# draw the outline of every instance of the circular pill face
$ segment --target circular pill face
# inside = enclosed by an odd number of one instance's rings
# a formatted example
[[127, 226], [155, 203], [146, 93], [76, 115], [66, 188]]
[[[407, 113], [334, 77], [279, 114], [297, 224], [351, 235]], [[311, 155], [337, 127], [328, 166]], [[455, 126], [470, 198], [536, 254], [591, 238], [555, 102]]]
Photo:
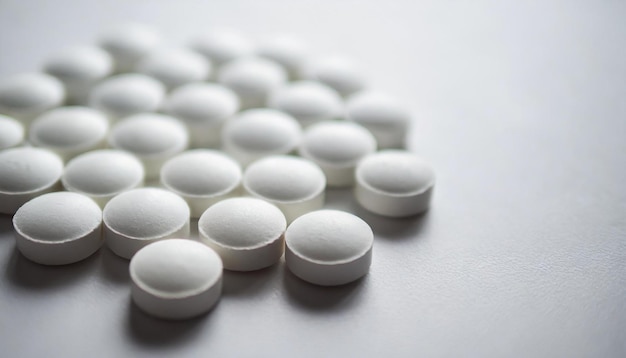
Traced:
[[19, 194], [36, 192], [52, 186], [57, 183], [61, 176], [63, 171], [63, 163], [59, 157], [48, 150], [44, 149], [29, 147], [20, 147], [5, 150], [0, 153], [0, 194]]
[[173, 117], [159, 114], [146, 113], [132, 116], [121, 121], [114, 126], [109, 137], [109, 143], [113, 148], [125, 150], [129, 151], [141, 157], [146, 157], [163, 155], [180, 152], [186, 148], [188, 143], [188, 136], [187, 131], [183, 125]]
[[166, 190], [155, 188], [140, 188], [121, 193], [109, 201], [104, 209], [103, 216], [105, 225], [114, 232], [125, 237], [135, 239], [155, 239], [164, 237], [181, 229], [189, 222], [190, 212], [187, 203], [179, 196]]
[[0, 82], [0, 112], [18, 117], [36, 115], [44, 111], [57, 106], [63, 102], [65, 95], [64, 87], [60, 81], [49, 75], [41, 73], [25, 73], [10, 77]]
[[29, 138], [31, 143], [36, 146], [46, 147], [56, 151], [61, 155], [77, 154], [84, 151], [94, 148], [103, 144], [108, 130], [108, 120], [101, 112], [87, 107], [62, 107], [50, 111], [37, 118], [31, 125]]
[[324, 174], [318, 166], [310, 161], [305, 159], [288, 156], [273, 156], [261, 159], [251, 164], [244, 173], [244, 178], [243, 183], [245, 190], [254, 195], [274, 201], [286, 203], [304, 201], [314, 197], [323, 192], [326, 182]]
[[364, 255], [373, 247], [373, 233], [368, 224], [356, 216], [342, 211], [332, 210], [320, 210], [303, 215], [294, 221], [288, 228], [285, 234], [286, 244], [295, 254], [309, 261], [325, 264], [339, 264], [353, 261]]
[[346, 166], [355, 165], [360, 159], [376, 150], [376, 141], [372, 134], [366, 129], [361, 126], [354, 123], [330, 121], [316, 124], [308, 128], [305, 132], [300, 149], [301, 155], [321, 164], [332, 166]]
[[44, 71], [58, 78], [64, 82], [73, 83], [71, 82], [91, 81], [100, 79], [110, 75], [113, 69], [113, 61], [111, 57], [107, 52], [100, 48], [95, 46], [79, 46], [66, 49], [56, 54], [48, 60], [44, 66]]
[[217, 284], [221, 281], [222, 273], [222, 264], [218, 255], [207, 246], [195, 241], [184, 239], [169, 239], [150, 244], [136, 253], [130, 264], [130, 273], [132, 281], [143, 290], [156, 297], [167, 299], [181, 299], [199, 294]]
[[144, 170], [140, 161], [134, 156], [124, 151], [112, 150], [99, 150], [83, 154], [73, 159], [67, 163], [62, 179], [63, 186], [68, 190], [85, 194], [95, 199], [103, 197], [109, 197], [119, 193], [136, 187], [142, 184], [144, 179]]
[[233, 91], [219, 84], [203, 83], [185, 85], [173, 91], [164, 106], [168, 113], [182, 120], [189, 125], [219, 125], [236, 113], [239, 109], [239, 100]]
[[417, 194], [426, 190], [434, 185], [435, 177], [432, 167], [426, 162], [410, 152], [395, 150], [386, 150], [371, 155], [363, 159], [359, 164], [356, 171], [357, 181], [362, 185], [375, 191], [397, 196]]
[[249, 198], [232, 198], [220, 202], [205, 210], [198, 223], [199, 232], [201, 241], [215, 250], [221, 256], [225, 269], [240, 271], [248, 271], [261, 269], [275, 264], [283, 254], [283, 234], [286, 228], [286, 219], [282, 212], [275, 206], [261, 199]]
[[225, 150], [246, 165], [251, 161], [272, 154], [287, 154], [295, 150], [301, 140], [302, 132], [300, 125], [293, 117], [277, 110], [262, 108], [264, 109], [253, 109], [242, 112], [224, 127], [222, 135], [222, 140]]
[[62, 243], [78, 239], [98, 229], [102, 221], [102, 211], [95, 202], [84, 195], [68, 192], [56, 192], [42, 195], [27, 202], [16, 212], [13, 221], [16, 231], [26, 239], [44, 243]]
[[410, 113], [395, 100], [389, 96], [381, 93], [370, 91], [364, 91], [351, 96], [346, 103], [346, 115], [347, 119], [360, 124], [369, 129], [376, 138], [380, 148], [396, 148], [403, 147], [410, 119]]
[[363, 75], [354, 63], [348, 59], [340, 56], [329, 56], [316, 59], [309, 63], [303, 71], [303, 79], [319, 81], [334, 89], [343, 96], [348, 96], [361, 90], [365, 87], [365, 80]]
[[243, 35], [235, 31], [224, 29], [217, 29], [200, 36], [195, 39], [191, 46], [194, 50], [200, 53], [217, 65], [233, 60], [237, 58], [251, 55], [254, 51], [254, 47], [250, 41]]
[[218, 77], [218, 81], [236, 92], [240, 98], [243, 107], [249, 108], [265, 106], [269, 93], [278, 88], [287, 81], [287, 75], [284, 69], [279, 65], [267, 59], [250, 57], [236, 60], [226, 64], [221, 68]]
[[279, 239], [282, 235], [286, 228], [286, 219], [280, 210], [275, 206], [261, 199], [249, 198], [232, 198], [220, 202], [207, 209], [199, 221], [199, 230], [205, 241], [209, 240], [216, 245], [234, 249], [251, 249], [263, 247]]
[[163, 167], [161, 171], [161, 180], [165, 187], [184, 196], [195, 196], [199, 197], [220, 195], [230, 192], [239, 186], [241, 181], [242, 173], [239, 165], [234, 160], [218, 151], [203, 149], [198, 149], [185, 152], [169, 160]]
[[13, 118], [2, 115], [0, 115], [0, 150], [16, 146], [22, 143], [24, 138], [24, 128], [22, 124]]
[[57, 192], [42, 195], [27, 202], [18, 209], [13, 219], [13, 223], [16, 233], [16, 246], [24, 256], [37, 263], [49, 265], [60, 265], [73, 263], [85, 259], [99, 249], [103, 242], [101, 229], [102, 213], [98, 205], [92, 200], [80, 194], [67, 192]]
[[305, 81], [301, 81], [292, 83], [275, 91], [270, 97], [268, 103], [270, 107], [283, 111], [295, 117], [304, 127], [318, 121], [334, 119], [339, 116], [341, 110], [343, 105], [341, 98], [338, 93], [329, 87], [320, 83]]
[[163, 100], [165, 93], [165, 88], [160, 82], [150, 77], [143, 74], [125, 74], [112, 77], [104, 81], [95, 87], [91, 92], [89, 102], [91, 106], [102, 111], [114, 119], [123, 117], [142, 112], [152, 112], [157, 110]]
[[163, 48], [158, 50], [153, 51], [140, 60], [137, 66], [137, 71], [153, 77], [162, 82], [170, 90], [187, 83], [206, 80], [209, 75], [211, 70], [211, 64], [203, 57], [199, 54], [183, 48]]
[[99, 42], [100, 46], [112, 55], [115, 63], [115, 71], [120, 72], [131, 71], [139, 59], [158, 46], [161, 41], [158, 33], [153, 29], [144, 25], [133, 23], [128, 23], [110, 29], [101, 36]]
[[309, 53], [309, 49], [305, 42], [295, 36], [287, 34], [282, 34], [267, 39], [260, 44], [258, 50], [259, 55], [280, 64], [288, 71], [291, 78], [295, 79], [301, 70], [303, 65], [307, 58]]

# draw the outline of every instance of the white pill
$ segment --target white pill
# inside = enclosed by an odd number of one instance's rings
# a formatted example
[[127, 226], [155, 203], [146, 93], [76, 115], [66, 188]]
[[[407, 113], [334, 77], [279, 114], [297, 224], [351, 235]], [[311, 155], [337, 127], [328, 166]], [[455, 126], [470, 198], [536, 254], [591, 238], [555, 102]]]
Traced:
[[220, 258], [212, 249], [198, 242], [184, 239], [170, 239], [154, 243], [140, 250], [132, 259], [129, 267], [132, 284], [131, 293], [133, 301], [142, 310], [149, 314], [159, 318], [176, 320], [191, 318], [207, 312], [217, 303], [221, 295], [222, 285], [222, 264]]
[[335, 210], [319, 210], [302, 216], [294, 221], [287, 229], [285, 233], [285, 258], [286, 264], [290, 271], [300, 278], [308, 282], [319, 285], [328, 286], [342, 285], [356, 280], [367, 274], [371, 265], [373, 244], [373, 232], [367, 223], [356, 216], [349, 213]]
[[254, 47], [251, 41], [243, 35], [235, 31], [224, 29], [216, 29], [197, 37], [192, 42], [191, 47], [211, 61], [215, 66], [219, 66], [227, 62], [240, 57], [250, 56], [254, 51]]
[[277, 89], [287, 81], [287, 75], [284, 69], [279, 65], [272, 61], [263, 58], [251, 57], [231, 61], [222, 66], [217, 76], [218, 82], [230, 88], [239, 96], [242, 109], [265, 107], [269, 94]]
[[349, 59], [341, 56], [329, 56], [317, 58], [308, 63], [304, 68], [301, 77], [307, 80], [312, 80], [321, 82], [334, 89], [341, 95], [345, 97], [364, 89], [366, 82], [364, 76], [358, 66]]
[[185, 150], [188, 145], [188, 134], [184, 125], [174, 118], [166, 115], [147, 113], [128, 117], [117, 123], [112, 129], [109, 138], [109, 145], [113, 148], [127, 151], [132, 153], [140, 159], [144, 166], [146, 179], [153, 179], [158, 178], [161, 167], [166, 161]]
[[124, 192], [116, 196], [107, 203], [103, 211], [104, 230], [106, 243], [113, 252], [122, 257], [129, 259], [141, 248], [153, 242], [164, 239], [179, 237], [185, 238], [189, 236], [190, 209], [184, 199], [169, 191], [157, 188], [140, 188]]
[[263, 200], [252, 198], [231, 198], [218, 203], [206, 210], [198, 222], [200, 240], [216, 251], [222, 259], [225, 269], [236, 271], [249, 271], [258, 270], [273, 265], [282, 257], [284, 249], [284, 239], [283, 235], [286, 228], [286, 220], [282, 212], [275, 206]]
[[84, 195], [68, 192], [57, 192], [43, 195], [29, 201], [19, 208], [12, 219], [16, 234], [16, 245], [20, 252], [29, 259], [35, 262], [46, 265], [63, 265], [81, 261], [96, 252], [102, 246], [102, 212], [99, 206], [92, 200]]
[[288, 156], [271, 156], [252, 163], [245, 171], [243, 181], [243, 187], [246, 193], [273, 203], [283, 211], [288, 222], [308, 212], [319, 209], [324, 205], [324, 190], [327, 183], [323, 172], [316, 164], [306, 159]]
[[18, 121], [8, 116], [0, 115], [0, 150], [20, 145], [24, 139], [24, 128], [22, 124]]
[[289, 34], [282, 34], [267, 39], [259, 44], [257, 51], [260, 56], [267, 58], [283, 66], [287, 72], [290, 79], [293, 80], [297, 79], [303, 68], [306, 61], [309, 56], [309, 48], [307, 44], [297, 37]]
[[379, 148], [383, 149], [388, 148], [401, 148], [405, 146], [405, 142], [410, 120], [410, 113], [395, 100], [389, 96], [381, 93], [368, 91], [355, 94], [346, 101], [346, 115], [347, 119], [360, 124], [370, 130], [377, 140]]
[[159, 45], [161, 41], [160, 35], [153, 29], [144, 25], [133, 23], [118, 26], [110, 29], [101, 36], [98, 42], [101, 47], [112, 55], [114, 62], [115, 72], [119, 73], [132, 71], [139, 60]]
[[356, 183], [355, 196], [360, 205], [370, 211], [384, 216], [395, 217], [404, 217], [418, 214], [428, 210], [435, 182], [435, 174], [431, 166], [421, 158], [412, 153], [398, 150], [386, 150], [371, 155], [363, 159], [359, 164], [356, 171]]
[[158, 81], [148, 76], [141, 74], [125, 74], [112, 77], [102, 82], [93, 89], [90, 95], [89, 102], [90, 106], [100, 110], [108, 116], [111, 121], [116, 121], [121, 118], [139, 113], [148, 112], [153, 112], [158, 110], [165, 96], [165, 87]]
[[59, 186], [58, 184], [63, 171], [63, 161], [54, 153], [46, 149], [27, 147], [19, 147], [4, 150], [0, 152], [0, 213], [9, 214], [15, 213], [18, 208], [26, 202], [33, 198], [45, 193], [57, 190]]
[[56, 78], [44, 73], [25, 73], [12, 76], [0, 81], [0, 114], [5, 114], [21, 121], [27, 126], [34, 118], [47, 111], [62, 104], [65, 98], [65, 90], [63, 84]]
[[62, 107], [46, 112], [32, 122], [29, 134], [29, 140], [32, 145], [47, 148], [55, 152], [64, 160], [68, 160], [82, 153], [95, 149], [104, 147], [109, 127], [108, 119], [99, 111], [86, 107], [75, 106], [73, 107]]
[[292, 117], [278, 110], [263, 108], [258, 109], [252, 109], [242, 112], [225, 125], [222, 134], [222, 149], [245, 166], [261, 158], [273, 155], [289, 154], [295, 150], [301, 141], [302, 131], [300, 124]]
[[183, 48], [161, 48], [150, 53], [140, 60], [136, 67], [137, 72], [145, 74], [155, 78], [164, 84], [169, 91], [187, 83], [204, 81], [208, 78], [211, 72], [211, 63], [199, 54], [190, 50]]
[[106, 149], [85, 153], [69, 161], [66, 166], [62, 178], [62, 184], [66, 190], [83, 194], [91, 198], [102, 207], [117, 194], [143, 185], [144, 179], [144, 169], [140, 161], [132, 154], [122, 151]]
[[234, 115], [239, 109], [239, 99], [233, 91], [219, 84], [205, 83], [183, 85], [172, 92], [164, 105], [165, 112], [183, 121], [189, 130], [190, 138], [191, 147], [219, 147], [222, 127], [224, 123]]
[[237, 162], [220, 152], [206, 149], [197, 149], [182, 153], [166, 162], [161, 169], [160, 180], [164, 187], [176, 193], [185, 199], [190, 207], [192, 218], [198, 218], [210, 206], [228, 197], [238, 194], [242, 176], [241, 168]]
[[300, 155], [318, 164], [325, 174], [328, 186], [341, 187], [350, 186], [354, 184], [355, 169], [359, 161], [364, 157], [376, 151], [376, 141], [372, 134], [365, 128], [355, 123], [342, 121], [329, 121], [318, 123], [309, 127], [305, 132], [299, 150]]
[[113, 73], [113, 60], [109, 53], [98, 47], [94, 46], [78, 46], [66, 49], [52, 56], [43, 66], [45, 72], [59, 79], [65, 86], [68, 103], [83, 105], [87, 103], [90, 90], [100, 81]]
[[331, 88], [321, 83], [309, 81], [292, 82], [272, 93], [268, 101], [268, 107], [274, 108], [280, 110], [289, 114], [298, 120], [303, 127], [305, 127], [317, 122], [339, 118], [343, 109], [343, 103], [341, 98], [338, 93]]

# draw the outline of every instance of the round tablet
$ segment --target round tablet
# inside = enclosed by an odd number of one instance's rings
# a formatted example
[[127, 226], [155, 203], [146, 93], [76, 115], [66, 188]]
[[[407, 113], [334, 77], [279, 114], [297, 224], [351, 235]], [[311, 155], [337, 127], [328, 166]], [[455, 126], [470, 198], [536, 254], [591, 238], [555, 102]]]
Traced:
[[279, 65], [272, 61], [263, 58], [249, 57], [232, 61], [222, 66], [217, 76], [218, 82], [230, 88], [239, 96], [242, 108], [256, 108], [266, 106], [267, 100], [270, 93], [278, 88], [287, 81], [287, 75], [284, 69]]
[[62, 104], [65, 98], [65, 90], [62, 83], [55, 78], [47, 74], [41, 73], [25, 73], [12, 76], [0, 81], [0, 114], [4, 114], [20, 120], [27, 126], [30, 121], [44, 112]]
[[283, 254], [284, 248], [284, 241], [283, 234], [286, 228], [286, 220], [282, 212], [275, 206], [261, 199], [249, 198], [232, 198], [220, 202], [212, 206], [202, 214], [198, 224], [200, 240], [218, 253], [222, 259], [225, 269], [236, 271], [249, 271], [258, 270], [275, 264]]
[[137, 72], [145, 74], [155, 78], [164, 84], [169, 91], [187, 83], [203, 81], [207, 79], [211, 71], [211, 63], [198, 53], [182, 48], [161, 48], [161, 49], [153, 51], [141, 59], [138, 63], [136, 67]]
[[226, 197], [236, 195], [241, 182], [242, 172], [239, 164], [229, 157], [220, 152], [206, 149], [198, 149], [185, 152], [174, 157], [165, 163], [162, 168], [160, 178], [164, 187], [178, 194], [186, 200], [191, 210], [191, 218], [199, 218], [207, 208]]
[[137, 156], [144, 165], [146, 179], [157, 179], [162, 166], [167, 160], [186, 149], [188, 145], [188, 134], [186, 128], [177, 120], [169, 116], [159, 114], [145, 113], [129, 117], [117, 123], [112, 129], [109, 138], [109, 143], [112, 148], [128, 151]]
[[8, 148], [17, 146], [23, 142], [24, 138], [24, 128], [22, 124], [16, 120], [8, 116], [0, 115], [0, 150]]
[[110, 120], [115, 121], [121, 118], [131, 115], [144, 112], [153, 112], [158, 110], [165, 96], [165, 88], [160, 82], [150, 77], [143, 74], [125, 74], [112, 77], [102, 82], [95, 87], [90, 94], [89, 101], [90, 106], [100, 110], [108, 116]]
[[369, 225], [358, 217], [346, 212], [334, 210], [320, 210], [303, 215], [294, 221], [287, 229], [285, 233], [285, 258], [286, 264], [290, 271], [300, 278], [311, 283], [324, 286], [342, 285], [356, 280], [366, 275], [371, 265], [374, 234]]
[[267, 39], [260, 44], [257, 51], [260, 56], [267, 58], [283, 66], [291, 80], [297, 79], [302, 70], [303, 66], [309, 55], [309, 49], [307, 44], [296, 36], [286, 34], [282, 34]]
[[301, 140], [302, 133], [301, 126], [293, 117], [274, 109], [261, 108], [248, 110], [241, 113], [225, 125], [222, 134], [222, 149], [245, 166], [261, 158], [273, 155], [289, 154], [296, 149]]
[[133, 155], [123, 151], [106, 149], [85, 153], [69, 161], [66, 166], [62, 178], [62, 184], [66, 190], [83, 194], [91, 198], [102, 207], [112, 198], [119, 193], [142, 186], [144, 181], [144, 169], [140, 161]]
[[219, 147], [222, 125], [239, 110], [239, 99], [233, 91], [219, 84], [205, 83], [198, 83], [185, 85], [174, 90], [164, 104], [165, 112], [179, 119], [185, 123], [189, 131], [190, 137], [190, 143], [192, 147]]
[[383, 149], [388, 148], [400, 148], [404, 147], [410, 120], [410, 113], [392, 98], [387, 95], [381, 93], [369, 91], [365, 91], [356, 94], [350, 97], [346, 103], [346, 115], [347, 119], [360, 124], [371, 131], [374, 136], [377, 140], [379, 148]]
[[29, 201], [19, 208], [12, 219], [16, 234], [16, 246], [23, 255], [34, 262], [46, 265], [60, 265], [69, 264], [83, 260], [97, 251], [102, 244], [102, 212], [98, 205], [91, 199], [80, 194], [68, 192], [57, 192], [43, 195]]
[[288, 222], [308, 212], [319, 209], [323, 206], [326, 181], [324, 174], [318, 166], [309, 160], [290, 156], [271, 156], [252, 163], [245, 171], [243, 181], [243, 188], [249, 195], [257, 197], [273, 203], [283, 211]]
[[431, 166], [421, 158], [409, 152], [397, 150], [385, 150], [365, 157], [358, 165], [356, 172], [356, 183], [355, 196], [360, 205], [370, 211], [384, 216], [395, 217], [402, 217], [414, 215], [424, 212], [428, 209], [435, 182], [435, 175]]
[[130, 259], [139, 249], [153, 242], [164, 239], [178, 237], [189, 237], [190, 210], [183, 198], [169, 191], [157, 188], [140, 188], [124, 192], [116, 196], [107, 203], [103, 211], [103, 216], [105, 237], [108, 247], [116, 254], [124, 258]]
[[318, 164], [325, 174], [328, 186], [341, 187], [354, 185], [354, 173], [358, 162], [364, 157], [376, 151], [376, 141], [372, 134], [365, 128], [355, 123], [342, 121], [329, 121], [318, 123], [309, 127], [305, 132], [299, 150], [300, 155]]
[[23, 204], [31, 199], [47, 192], [58, 190], [58, 183], [63, 171], [63, 162], [57, 155], [46, 149], [27, 147], [19, 147], [4, 150], [0, 152], [0, 213], [9, 214], [13, 214]]
[[59, 79], [65, 85], [67, 101], [74, 104], [86, 104], [89, 93], [95, 84], [109, 75], [113, 72], [113, 60], [109, 53], [98, 47], [94, 46], [79, 46], [66, 49], [54, 55], [44, 64], [43, 68], [45, 72]]
[[341, 95], [345, 97], [362, 90], [365, 88], [365, 78], [360, 70], [350, 59], [339, 56], [329, 56], [316, 59], [307, 64], [304, 68], [302, 75], [303, 79], [318, 81], [323, 83], [337, 91]]
[[219, 66], [227, 62], [237, 58], [251, 55], [254, 51], [254, 46], [245, 36], [235, 31], [224, 29], [216, 29], [203, 35], [201, 35], [192, 41], [191, 47], [211, 61], [214, 65]]
[[338, 93], [326, 85], [317, 82], [307, 81], [300, 81], [291, 83], [273, 92], [268, 101], [268, 106], [285, 112], [297, 119], [303, 127], [325, 120], [330, 120], [338, 118], [342, 110], [343, 104], [342, 100]]
[[198, 242], [184, 239], [169, 239], [151, 244], [139, 251], [131, 260], [129, 269], [132, 282], [131, 295], [134, 302], [140, 309], [153, 316], [165, 319], [185, 319], [197, 316], [207, 312], [217, 303], [221, 295], [222, 285], [222, 264], [218, 255], [210, 248]]
[[98, 42], [101, 47], [112, 55], [116, 72], [129, 72], [133, 70], [137, 62], [145, 55], [157, 47], [161, 42], [159, 34], [153, 29], [147, 26], [135, 23], [129, 23], [112, 28], [102, 34]]
[[99, 111], [90, 108], [77, 106], [75, 107], [63, 107], [52, 110], [43, 114], [32, 122], [29, 134], [29, 140], [32, 145], [47, 148], [58, 154], [62, 159], [67, 160], [72, 158], [79, 154], [95, 149], [104, 147], [109, 125], [107, 118]]

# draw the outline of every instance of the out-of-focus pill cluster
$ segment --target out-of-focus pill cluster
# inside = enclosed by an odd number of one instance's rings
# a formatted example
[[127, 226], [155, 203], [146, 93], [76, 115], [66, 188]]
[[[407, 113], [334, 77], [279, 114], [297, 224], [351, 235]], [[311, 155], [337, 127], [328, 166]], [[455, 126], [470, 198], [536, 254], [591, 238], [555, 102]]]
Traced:
[[[390, 96], [371, 89], [359, 65], [345, 57], [316, 55], [304, 41], [287, 34], [256, 41], [232, 30], [212, 30], [181, 45], [171, 45], [154, 29], [138, 24], [126, 24], [102, 33], [93, 44], [67, 48], [47, 59], [39, 72], [19, 74], [0, 80], [0, 213], [12, 215], [17, 247], [26, 258], [43, 265], [64, 265], [83, 260], [99, 250], [103, 243], [118, 256], [129, 259], [133, 301], [144, 311], [161, 318], [180, 319], [197, 316], [211, 309], [221, 296], [222, 270], [254, 271], [276, 264], [284, 255], [287, 268], [298, 277], [313, 284], [328, 286], [347, 284], [367, 274], [371, 263], [374, 234], [367, 223], [352, 213], [323, 209], [326, 187], [353, 188], [355, 199], [364, 209], [386, 217], [407, 217], [427, 211], [435, 182], [433, 168], [419, 156], [403, 149], [411, 120], [409, 112]], [[189, 240], [191, 219], [197, 219], [199, 240]]]

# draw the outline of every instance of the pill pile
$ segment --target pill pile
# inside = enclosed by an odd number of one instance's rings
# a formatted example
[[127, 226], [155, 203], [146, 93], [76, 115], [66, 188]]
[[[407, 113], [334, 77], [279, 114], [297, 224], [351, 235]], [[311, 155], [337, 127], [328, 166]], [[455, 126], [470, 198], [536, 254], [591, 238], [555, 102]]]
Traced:
[[[315, 285], [332, 286], [347, 284], [367, 275], [371, 264], [374, 234], [368, 223], [350, 212], [323, 209], [326, 187], [352, 188], [357, 204], [375, 214], [392, 218], [417, 215], [428, 210], [435, 182], [434, 170], [424, 159], [403, 149], [411, 118], [406, 109], [389, 95], [369, 89], [364, 73], [349, 59], [338, 56], [315, 56], [304, 42], [294, 36], [280, 35], [257, 43], [234, 31], [214, 30], [193, 39], [185, 46], [168, 45], [157, 31], [141, 24], [125, 24], [102, 34], [94, 44], [72, 47], [51, 56], [38, 72], [19, 74], [0, 80], [0, 213], [12, 215], [17, 249], [28, 259], [43, 265], [64, 265], [83, 260], [105, 246], [119, 256], [130, 260], [131, 296], [138, 307], [149, 314], [166, 319], [186, 319], [209, 311], [221, 297], [223, 270], [248, 272], [272, 266], [284, 257], [286, 268], [299, 278]], [[191, 225], [198, 225], [199, 239], [190, 238]]]

